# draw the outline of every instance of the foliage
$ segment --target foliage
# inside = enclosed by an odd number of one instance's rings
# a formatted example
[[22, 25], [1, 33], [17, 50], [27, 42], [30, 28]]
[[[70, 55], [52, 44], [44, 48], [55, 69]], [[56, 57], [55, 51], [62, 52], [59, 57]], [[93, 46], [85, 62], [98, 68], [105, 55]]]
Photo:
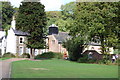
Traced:
[[11, 23], [13, 14], [15, 13], [13, 6], [12, 7], [10, 2], [2, 2], [2, 27], [6, 32], [10, 27]]
[[65, 21], [68, 17], [69, 18], [73, 19], [74, 17], [74, 13], [76, 5], [76, 3], [75, 2], [72, 2], [68, 3], [64, 5], [61, 6], [61, 11], [62, 9], [61, 14], [62, 12], [62, 17]]
[[21, 4], [20, 6], [16, 20], [16, 28], [19, 30], [23, 30], [21, 31], [28, 32], [29, 34], [29, 36], [27, 36], [28, 40], [28, 41], [24, 43], [28, 46], [27, 47], [31, 49], [31, 58], [34, 57], [33, 52], [33, 48], [35, 52], [35, 49], [45, 48], [45, 41], [43, 37], [45, 37], [46, 27], [46, 16], [45, 11], [44, 7], [45, 9], [44, 5], [43, 5], [39, 2], [32, 2], [32, 0], [29, 0], [29, 2], [22, 2], [22, 6]]
[[[48, 27], [53, 24], [56, 24], [58, 26], [60, 31], [64, 31], [61, 29], [61, 27], [59, 24], [57, 24], [61, 19], [62, 15], [61, 16], [61, 11], [48, 11], [46, 12], [47, 20], [47, 27]], [[63, 22], [62, 24], [64, 24]], [[63, 25], [62, 27], [63, 28]]]
[[120, 54], [120, 49], [114, 49], [114, 54]]
[[62, 58], [62, 54], [60, 53], [48, 52], [44, 52], [46, 53], [38, 54], [39, 55], [35, 56], [35, 59], [49, 59], [54, 58], [61, 59]]
[[81, 55], [83, 48], [82, 43], [83, 45], [83, 41], [79, 42], [77, 42], [77, 41], [73, 39], [69, 39], [69, 40], [66, 41], [68, 42], [64, 42], [63, 45], [68, 51], [69, 55], [69, 59], [73, 61], [77, 61], [81, 56]]
[[104, 60], [100, 60], [99, 59], [98, 64], [104, 64], [108, 65], [112, 64], [112, 61], [110, 60], [102, 59]]
[[30, 57], [29, 53], [23, 53], [22, 56], [24, 58], [30, 58]]
[[80, 57], [77, 61], [77, 62], [82, 63], [87, 63], [88, 61], [88, 57], [86, 56], [82, 57]]
[[82, 63], [95, 63], [100, 62], [98, 60], [94, 59], [88, 59], [88, 55], [82, 55], [82, 57], [80, 57], [77, 61], [77, 62]]
[[86, 40], [97, 42], [101, 43], [101, 47], [103, 47], [101, 49], [103, 54], [106, 54], [107, 49], [105, 48], [108, 46], [114, 46], [116, 45], [118, 41], [118, 37], [117, 33], [119, 32], [119, 25], [118, 21], [119, 17], [118, 19], [119, 4], [117, 3], [100, 2], [93, 2], [95, 3], [91, 2], [90, 3], [84, 2], [86, 3], [77, 3], [76, 9], [74, 14], [75, 16], [75, 21], [74, 25], [76, 26], [72, 27], [70, 31], [72, 36], [78, 35], [80, 37], [82, 36], [86, 38]]
[[47, 11], [46, 14], [47, 18], [60, 18], [61, 16], [61, 12], [59, 11]]
[[7, 53], [6, 53], [1, 57], [7, 57], [7, 58], [11, 57], [15, 57], [15, 55], [9, 52]]
[[69, 32], [69, 27], [73, 27], [71, 25], [73, 22], [73, 14], [75, 6], [75, 3], [73, 2], [71, 2], [67, 4], [61, 6], [61, 11], [50, 11], [46, 12], [48, 18], [47, 25], [48, 26], [50, 26], [52, 24], [56, 24], [58, 26], [59, 30], [60, 31]]
[[67, 32], [69, 31], [68, 27], [71, 26], [71, 24], [70, 26], [71, 20], [69, 19], [65, 20], [61, 19], [58, 19], [55, 23], [59, 28], [60, 31]]
[[60, 18], [61, 18], [61, 12], [59, 11], [48, 11], [46, 12], [47, 20], [47, 27], [48, 27], [53, 24]]

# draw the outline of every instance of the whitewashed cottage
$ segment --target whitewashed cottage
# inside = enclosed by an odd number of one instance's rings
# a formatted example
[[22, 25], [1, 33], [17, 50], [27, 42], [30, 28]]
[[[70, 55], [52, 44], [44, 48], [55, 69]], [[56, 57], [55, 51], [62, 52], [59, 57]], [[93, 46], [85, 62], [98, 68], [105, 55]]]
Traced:
[[0, 56], [2, 56], [6, 51], [6, 32], [2, 29], [4, 28], [0, 27]]
[[[16, 28], [15, 23], [16, 25], [15, 19], [13, 16], [13, 19], [11, 23], [11, 27], [8, 31], [7, 39], [6, 48], [6, 53], [9, 52], [14, 54], [15, 56], [17, 52], [18, 57], [19, 56], [22, 55], [24, 53], [29, 53], [30, 55], [30, 49], [26, 47], [27, 46], [23, 43], [26, 42], [27, 42], [27, 36], [30, 35], [26, 32], [23, 32], [19, 30], [16, 30], [15, 26]], [[41, 49], [37, 50], [39, 49], [35, 49], [35, 55], [41, 54], [45, 52], [45, 50], [44, 49], [40, 50]]]

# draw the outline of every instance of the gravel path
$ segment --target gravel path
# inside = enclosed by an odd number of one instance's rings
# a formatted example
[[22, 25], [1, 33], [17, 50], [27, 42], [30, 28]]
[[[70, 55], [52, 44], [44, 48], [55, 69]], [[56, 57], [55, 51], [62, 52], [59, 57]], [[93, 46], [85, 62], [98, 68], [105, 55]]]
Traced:
[[0, 62], [0, 80], [3, 78], [10, 78], [11, 68], [11, 62], [15, 61], [24, 60], [27, 58], [10, 58], [12, 59], [2, 60]]

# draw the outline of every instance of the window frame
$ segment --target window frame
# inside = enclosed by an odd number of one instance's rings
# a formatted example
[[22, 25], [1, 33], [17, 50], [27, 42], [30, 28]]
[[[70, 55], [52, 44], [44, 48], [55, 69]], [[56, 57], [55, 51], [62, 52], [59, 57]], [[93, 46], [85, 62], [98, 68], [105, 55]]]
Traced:
[[[24, 44], [23, 43], [24, 41], [24, 37], [23, 37], [19, 37], [19, 44]], [[21, 39], [22, 38], [22, 43], [21, 42], [20, 38]]]

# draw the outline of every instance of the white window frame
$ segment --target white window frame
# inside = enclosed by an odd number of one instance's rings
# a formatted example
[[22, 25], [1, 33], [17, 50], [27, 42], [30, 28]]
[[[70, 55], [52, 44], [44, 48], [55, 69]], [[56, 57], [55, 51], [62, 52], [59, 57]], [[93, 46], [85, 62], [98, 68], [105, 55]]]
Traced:
[[[23, 44], [24, 40], [24, 37], [19, 37], [19, 44]], [[20, 43], [20, 39], [22, 38], [22, 43]]]

